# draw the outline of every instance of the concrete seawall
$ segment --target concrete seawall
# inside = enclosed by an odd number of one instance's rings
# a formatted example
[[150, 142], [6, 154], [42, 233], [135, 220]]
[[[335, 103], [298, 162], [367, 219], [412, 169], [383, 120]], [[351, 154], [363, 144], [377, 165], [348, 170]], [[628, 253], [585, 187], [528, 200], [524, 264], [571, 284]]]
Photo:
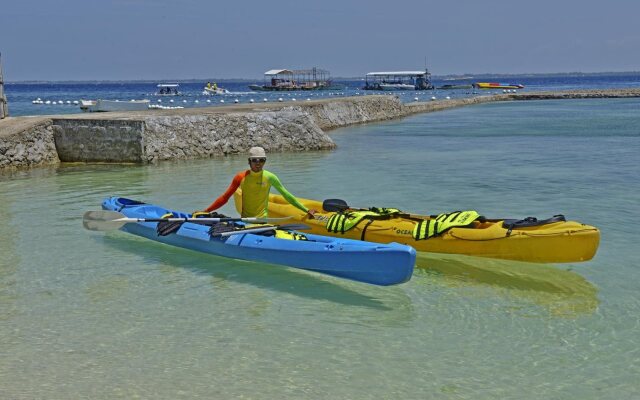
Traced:
[[156, 110], [140, 112], [127, 112], [8, 118], [0, 121], [0, 168], [29, 167], [77, 161], [88, 162], [123, 162], [146, 163], [164, 160], [202, 158], [243, 152], [253, 145], [261, 145], [270, 152], [318, 150], [335, 148], [335, 144], [326, 131], [348, 125], [400, 118], [408, 115], [497, 101], [640, 97], [640, 89], [635, 89], [526, 93], [489, 95], [470, 98], [402, 104], [394, 95], [377, 95], [319, 100], [295, 104], [258, 104], [172, 110]]

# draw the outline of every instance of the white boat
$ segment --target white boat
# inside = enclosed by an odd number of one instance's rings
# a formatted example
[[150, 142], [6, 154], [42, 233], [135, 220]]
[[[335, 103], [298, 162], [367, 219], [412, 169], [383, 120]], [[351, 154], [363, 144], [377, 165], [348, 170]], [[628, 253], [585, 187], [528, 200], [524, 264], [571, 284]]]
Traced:
[[228, 94], [231, 92], [228, 90], [223, 88], [215, 87], [211, 87], [205, 86], [204, 89], [203, 94], [208, 95], [215, 95]]
[[117, 101], [119, 100], [105, 100], [100, 99], [96, 100], [80, 100], [80, 107], [83, 111], [90, 112], [100, 112], [123, 111], [140, 111], [149, 109], [150, 101], [145, 99], [146, 100]]
[[175, 84], [171, 83], [173, 84], [158, 84], [157, 86], [158, 90], [155, 94], [155, 95], [160, 96], [179, 96], [183, 94], [178, 90], [179, 86], [179, 84]]
[[423, 71], [399, 71], [377, 72], [370, 72], [365, 75], [365, 83], [364, 90], [402, 91], [413, 90], [432, 90], [434, 87], [431, 81], [431, 75], [427, 68]]

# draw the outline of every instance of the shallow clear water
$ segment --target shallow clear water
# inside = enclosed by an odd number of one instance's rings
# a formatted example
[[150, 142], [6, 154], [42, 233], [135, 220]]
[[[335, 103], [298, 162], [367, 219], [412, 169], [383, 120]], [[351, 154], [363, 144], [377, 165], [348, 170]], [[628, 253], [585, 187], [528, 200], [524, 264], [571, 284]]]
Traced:
[[[520, 102], [482, 105], [426, 114], [387, 123], [350, 127], [331, 132], [339, 148], [332, 152], [271, 155], [267, 166], [298, 197], [344, 199], [355, 206], [393, 206], [416, 212], [432, 213], [472, 208], [489, 217], [547, 217], [559, 213], [602, 229], [601, 247], [594, 260], [577, 264], [541, 265], [467, 257], [422, 255], [430, 268], [417, 270], [409, 283], [393, 287], [377, 287], [274, 266], [224, 259], [166, 246], [118, 232], [104, 234], [81, 229], [81, 213], [98, 207], [103, 198], [113, 193], [184, 210], [202, 209], [225, 188], [236, 171], [245, 167], [245, 156], [141, 166], [76, 165], [0, 174], [0, 316], [0, 398], [190, 399], [194, 398], [367, 399], [390, 398], [487, 399], [628, 399], [640, 397], [640, 318], [637, 215], [640, 198], [640, 99]], [[234, 215], [231, 204], [222, 210]]]

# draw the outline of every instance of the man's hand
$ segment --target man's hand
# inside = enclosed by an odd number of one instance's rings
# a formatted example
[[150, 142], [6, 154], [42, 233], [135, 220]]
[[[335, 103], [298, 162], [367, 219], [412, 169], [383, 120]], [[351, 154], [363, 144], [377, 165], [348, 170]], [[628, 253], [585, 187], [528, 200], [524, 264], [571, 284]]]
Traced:
[[314, 219], [315, 218], [314, 215], [317, 211], [313, 209], [309, 209], [306, 214], [306, 217], [310, 219]]

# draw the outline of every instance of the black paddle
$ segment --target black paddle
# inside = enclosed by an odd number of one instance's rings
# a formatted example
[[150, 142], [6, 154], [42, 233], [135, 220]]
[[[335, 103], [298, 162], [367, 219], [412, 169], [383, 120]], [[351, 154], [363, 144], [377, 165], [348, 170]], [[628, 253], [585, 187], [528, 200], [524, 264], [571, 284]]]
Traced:
[[100, 231], [117, 230], [127, 223], [136, 222], [162, 222], [166, 221], [173, 222], [177, 221], [182, 222], [231, 222], [236, 221], [266, 223], [271, 223], [289, 219], [292, 217], [276, 218], [261, 218], [257, 217], [241, 218], [150, 218], [130, 218], [121, 213], [113, 211], [101, 211], [88, 211], [83, 216], [83, 225], [87, 230]]

